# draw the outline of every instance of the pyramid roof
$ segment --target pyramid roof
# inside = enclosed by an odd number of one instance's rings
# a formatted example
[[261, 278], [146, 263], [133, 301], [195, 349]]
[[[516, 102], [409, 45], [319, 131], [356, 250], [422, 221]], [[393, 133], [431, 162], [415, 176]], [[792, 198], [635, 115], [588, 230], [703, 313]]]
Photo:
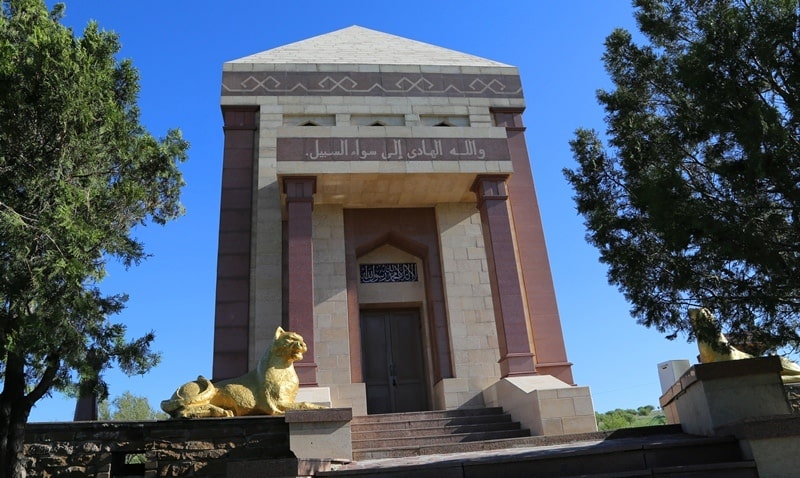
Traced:
[[511, 67], [510, 65], [421, 42], [357, 26], [346, 28], [268, 50], [228, 62], [229, 63], [292, 64], [336, 64], [417, 65], [495, 67]]

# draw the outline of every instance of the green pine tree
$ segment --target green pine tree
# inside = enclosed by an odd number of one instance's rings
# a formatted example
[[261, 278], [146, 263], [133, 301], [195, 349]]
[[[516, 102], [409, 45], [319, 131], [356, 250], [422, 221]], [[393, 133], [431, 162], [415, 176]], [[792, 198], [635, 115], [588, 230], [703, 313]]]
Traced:
[[722, 323], [702, 335], [711, 343], [722, 328], [734, 343], [749, 344], [748, 350], [757, 354], [783, 347], [800, 345], [800, 77], [800, 7], [797, 0], [635, 0], [636, 18], [645, 41], [638, 45], [628, 31], [616, 30], [607, 38], [604, 62], [615, 87], [597, 94], [606, 114], [606, 138], [596, 131], [579, 129], [570, 144], [578, 166], [564, 173], [574, 189], [578, 212], [584, 216], [588, 241], [599, 249], [602, 262], [608, 265], [608, 279], [624, 293], [638, 322], [674, 337], [681, 333], [694, 337], [687, 315], [688, 308], [709, 307]]
[[185, 159], [188, 146], [177, 130], [169, 131], [163, 139], [156, 139], [140, 124], [137, 104], [138, 74], [130, 61], [116, 59], [120, 46], [117, 35], [90, 23], [79, 38], [60, 22], [65, 7], [57, 4], [50, 13], [42, 0], [2, 0], [0, 12], [0, 383], [0, 476], [12, 477], [25, 476], [22, 463], [25, 427], [32, 405], [53, 390], [67, 389], [80, 381], [103, 399], [107, 393], [101, 371], [114, 363], [129, 375], [143, 373], [158, 362], [158, 355], [149, 350], [154, 334], [127, 340], [124, 326], [108, 319], [124, 307], [125, 295], [106, 296], [98, 289], [108, 260], [118, 260], [127, 266], [137, 264], [146, 257], [144, 246], [130, 234], [134, 226], [152, 221], [161, 225], [183, 213], [179, 200], [183, 179], [177, 165]]

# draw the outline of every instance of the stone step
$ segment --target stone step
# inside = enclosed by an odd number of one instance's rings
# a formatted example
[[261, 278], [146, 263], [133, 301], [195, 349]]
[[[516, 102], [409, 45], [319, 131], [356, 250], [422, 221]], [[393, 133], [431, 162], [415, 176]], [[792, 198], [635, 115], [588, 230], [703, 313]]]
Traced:
[[701, 465], [666, 467], [653, 469], [653, 476], [661, 478], [759, 478], [756, 463], [753, 461], [740, 461], [734, 462], [716, 463]]
[[441, 419], [484, 416], [491, 415], [504, 415], [503, 409], [499, 407], [492, 407], [488, 408], [478, 408], [447, 410], [441, 410], [399, 413], [381, 414], [377, 414], [362, 416], [354, 416], [350, 426], [356, 425], [380, 423], [407, 422], [411, 422], [420, 420]]
[[434, 446], [445, 446], [460, 443], [515, 438], [530, 435], [529, 431], [521, 429], [520, 424], [512, 421], [510, 415], [504, 413], [501, 408], [485, 408], [383, 414], [354, 417], [351, 423], [352, 445], [355, 459], [372, 459], [386, 457], [415, 456], [420, 448]]
[[[522, 437], [530, 434], [528, 430], [511, 430], [491, 431], [460, 434], [452, 434], [432, 435], [419, 437], [375, 439], [371, 440], [353, 440], [352, 444], [354, 459], [372, 459], [382, 457], [394, 457], [392, 449], [418, 448], [422, 446], [441, 445], [466, 442], [493, 440]], [[385, 450], [386, 454], [380, 453]]]
[[[438, 454], [445, 454], [472, 452], [483, 452], [513, 448], [530, 448], [567, 445], [578, 442], [601, 442], [607, 439], [613, 438], [615, 443], [621, 443], [624, 439], [645, 440], [652, 436], [665, 437], [686, 437], [682, 433], [680, 425], [661, 425], [619, 430], [611, 432], [595, 432], [567, 435], [543, 436], [528, 436], [504, 439], [441, 444], [425, 444], [418, 446], [405, 447], [399, 448], [395, 447], [387, 457], [403, 457]], [[378, 453], [372, 453], [374, 457], [379, 458]]]
[[[569, 447], [553, 451], [537, 457], [534, 449], [530, 456], [541, 470], [558, 470], [583, 469], [582, 473], [592, 476], [601, 472], [633, 472], [639, 470], [660, 470], [672, 473], [682, 467], [687, 470], [694, 467], [702, 471], [704, 466], [715, 465], [722, 463], [738, 463], [744, 461], [738, 442], [733, 437], [700, 437], [680, 434], [669, 436], [651, 436], [610, 439], [605, 440], [592, 447], [585, 447], [574, 452], [568, 452]], [[570, 476], [570, 474], [554, 474], [551, 476]], [[580, 476], [580, 472], [573, 475]]]
[[[572, 442], [568, 440], [581, 440], [592, 434], [554, 437], [537, 437], [413, 448], [409, 447], [381, 450], [381, 459], [373, 461], [369, 457], [355, 458], [360, 460], [335, 471], [320, 476], [350, 477], [363, 476], [479, 477], [520, 476], [587, 478], [634, 477], [642, 476], [699, 478], [706, 477], [750, 478], [759, 476], [754, 463], [743, 459], [737, 440], [730, 438], [708, 438], [673, 433], [667, 428], [660, 428], [667, 433], [663, 435], [648, 433], [615, 439], [613, 434], [593, 434], [595, 439]], [[525, 446], [526, 441], [547, 443], [543, 446]], [[475, 448], [461, 448], [480, 444], [480, 451], [467, 451]], [[390, 460], [388, 454], [397, 458]]]
[[562, 476], [558, 478], [623, 478], [646, 477], [673, 478], [760, 478], [754, 461], [738, 461], [736, 462], [715, 463], [709, 464], [666, 467], [642, 470], [618, 471], [607, 473], [596, 473]]
[[469, 423], [457, 425], [444, 425], [430, 422], [440, 422], [436, 420], [429, 421], [409, 427], [386, 430], [382, 429], [351, 431], [353, 441], [421, 437], [452, 434], [464, 434], [499, 431], [518, 430], [521, 428], [519, 422], [511, 422], [509, 418], [509, 421], [481, 423]]
[[511, 423], [512, 421], [510, 414], [493, 414], [454, 417], [426, 418], [420, 418], [379, 422], [366, 422], [355, 420], [362, 417], [355, 417], [351, 423], [351, 431], [356, 432], [384, 431], [427, 428], [431, 428], [451, 426], [458, 426], [500, 423]]

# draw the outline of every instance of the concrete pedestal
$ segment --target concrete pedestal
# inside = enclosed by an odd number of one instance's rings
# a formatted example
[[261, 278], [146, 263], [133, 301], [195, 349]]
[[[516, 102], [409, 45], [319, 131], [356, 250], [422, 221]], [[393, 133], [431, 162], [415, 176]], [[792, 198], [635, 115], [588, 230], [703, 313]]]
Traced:
[[776, 356], [751, 359], [699, 364], [692, 367], [661, 397], [660, 402], [670, 423], [680, 423], [684, 432], [692, 434], [712, 436], [717, 428], [742, 420], [757, 417], [790, 414], [790, 408], [784, 392], [780, 376], [781, 366], [780, 361]]
[[297, 411], [286, 411], [285, 420], [289, 427], [289, 435], [290, 449], [298, 459], [331, 459], [352, 460], [352, 444], [350, 422], [352, 418], [352, 409], [336, 409]]

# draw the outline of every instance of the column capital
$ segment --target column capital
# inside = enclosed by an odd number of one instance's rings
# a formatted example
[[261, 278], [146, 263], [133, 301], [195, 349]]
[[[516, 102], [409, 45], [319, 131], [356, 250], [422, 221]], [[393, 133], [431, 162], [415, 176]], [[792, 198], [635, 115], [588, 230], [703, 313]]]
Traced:
[[498, 127], [505, 127], [507, 131], [517, 131], [524, 132], [526, 128], [523, 124], [522, 119], [522, 114], [525, 108], [507, 107], [491, 107], [490, 111], [493, 117], [494, 125]]
[[282, 179], [283, 192], [286, 196], [286, 202], [297, 202], [304, 201], [313, 202], [313, 196], [316, 192], [316, 176], [287, 176]]
[[504, 200], [508, 199], [508, 192], [506, 184], [509, 175], [478, 175], [471, 186], [469, 190], [476, 194], [479, 204], [479, 208], [482, 202], [486, 200]]
[[239, 105], [237, 106], [222, 106], [223, 124], [223, 130], [257, 130], [257, 114], [260, 107], [253, 105]]

